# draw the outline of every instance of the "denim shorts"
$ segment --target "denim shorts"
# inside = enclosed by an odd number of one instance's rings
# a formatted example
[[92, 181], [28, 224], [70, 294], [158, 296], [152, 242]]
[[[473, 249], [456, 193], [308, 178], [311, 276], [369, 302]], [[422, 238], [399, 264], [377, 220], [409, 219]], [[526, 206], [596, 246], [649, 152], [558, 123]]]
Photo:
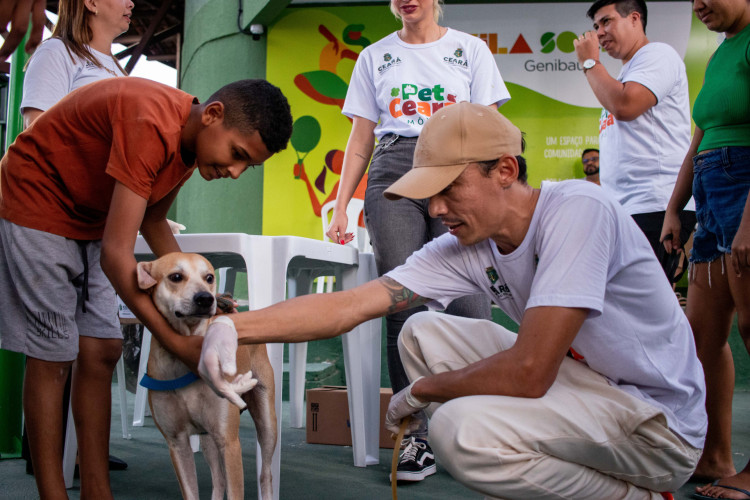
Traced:
[[750, 186], [750, 147], [729, 146], [695, 156], [693, 160], [694, 169], [693, 194], [695, 200], [698, 225], [694, 238], [690, 261], [700, 263], [713, 261], [722, 255], [731, 253], [732, 243], [741, 221]]

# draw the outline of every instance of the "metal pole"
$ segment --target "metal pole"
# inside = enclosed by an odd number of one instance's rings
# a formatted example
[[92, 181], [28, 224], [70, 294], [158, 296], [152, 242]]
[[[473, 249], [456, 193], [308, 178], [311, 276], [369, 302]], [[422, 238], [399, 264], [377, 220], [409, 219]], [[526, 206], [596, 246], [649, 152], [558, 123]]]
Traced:
[[[22, 411], [22, 393], [25, 359], [24, 355], [18, 353], [0, 349], [0, 459], [17, 458], [21, 456], [22, 431], [23, 416]], [[23, 50], [26, 42], [26, 37], [11, 58], [7, 116], [6, 145], [10, 145], [23, 128], [22, 116], [19, 109], [22, 97], [24, 67], [29, 57]]]

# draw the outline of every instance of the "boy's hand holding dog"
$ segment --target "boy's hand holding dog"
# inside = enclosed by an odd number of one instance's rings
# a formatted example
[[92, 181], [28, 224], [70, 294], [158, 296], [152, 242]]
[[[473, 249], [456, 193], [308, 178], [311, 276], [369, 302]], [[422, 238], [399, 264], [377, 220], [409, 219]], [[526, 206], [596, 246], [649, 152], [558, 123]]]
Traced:
[[[419, 377], [407, 387], [391, 397], [388, 409], [385, 418], [385, 425], [386, 429], [398, 435], [400, 424], [402, 419], [415, 413], [429, 406], [430, 402], [423, 402], [412, 395], [411, 390], [415, 383], [425, 377]], [[421, 422], [412, 420], [407, 431], [410, 432], [416, 430]]]
[[252, 371], [238, 375], [230, 382], [225, 379], [225, 375], [230, 377], [236, 375], [236, 353], [238, 345], [236, 329], [232, 320], [225, 316], [217, 316], [213, 321], [205, 334], [198, 369], [199, 373], [204, 381], [220, 396], [226, 398], [242, 410], [247, 406], [240, 396], [254, 387], [258, 381], [252, 377]]

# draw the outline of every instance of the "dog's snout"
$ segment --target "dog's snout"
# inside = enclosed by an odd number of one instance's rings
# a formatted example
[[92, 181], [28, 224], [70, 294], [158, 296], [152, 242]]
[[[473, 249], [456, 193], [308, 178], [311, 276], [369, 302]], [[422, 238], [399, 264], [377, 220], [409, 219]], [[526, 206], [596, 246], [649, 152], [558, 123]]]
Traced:
[[210, 308], [213, 304], [215, 299], [213, 294], [204, 291], [196, 294], [193, 299], [195, 304], [200, 308], [205, 309]]

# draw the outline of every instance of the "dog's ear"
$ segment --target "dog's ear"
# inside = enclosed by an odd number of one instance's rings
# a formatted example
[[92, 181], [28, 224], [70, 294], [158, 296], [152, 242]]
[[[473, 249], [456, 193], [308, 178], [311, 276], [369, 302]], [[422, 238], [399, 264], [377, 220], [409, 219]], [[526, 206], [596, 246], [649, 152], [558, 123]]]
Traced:
[[137, 265], [137, 279], [139, 288], [143, 290], [147, 290], [151, 288], [157, 284], [157, 281], [152, 277], [151, 272], [153, 262], [138, 262]]

